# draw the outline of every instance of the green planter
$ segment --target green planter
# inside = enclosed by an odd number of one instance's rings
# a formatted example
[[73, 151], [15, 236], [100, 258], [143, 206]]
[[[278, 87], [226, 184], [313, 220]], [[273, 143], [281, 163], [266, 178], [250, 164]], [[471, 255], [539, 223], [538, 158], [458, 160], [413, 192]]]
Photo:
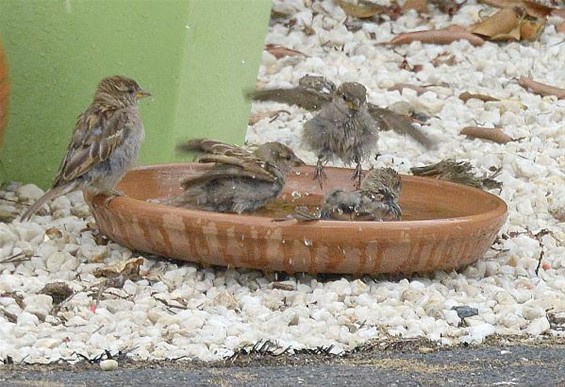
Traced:
[[0, 153], [0, 180], [13, 180], [36, 183], [46, 187], [51, 183], [67, 146], [78, 115], [89, 105], [98, 81], [105, 76], [120, 74], [132, 77], [154, 95], [140, 102], [146, 129], [146, 141], [142, 149], [141, 164], [169, 162], [178, 159], [173, 147], [180, 138], [210, 137], [241, 144], [246, 130], [250, 104], [244, 99], [243, 89], [254, 88], [271, 6], [270, 0], [0, 0], [0, 31], [9, 60], [12, 91], [9, 120], [3, 149]]

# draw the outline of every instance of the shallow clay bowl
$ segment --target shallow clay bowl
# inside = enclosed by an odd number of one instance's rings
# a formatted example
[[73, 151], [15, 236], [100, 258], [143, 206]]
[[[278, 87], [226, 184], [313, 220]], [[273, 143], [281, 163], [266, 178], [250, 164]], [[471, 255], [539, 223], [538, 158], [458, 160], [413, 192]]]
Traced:
[[244, 215], [226, 214], [184, 209], [146, 202], [147, 199], [164, 198], [181, 192], [178, 180], [204, 171], [209, 165], [186, 163], [143, 167], [129, 172], [117, 187], [127, 195], [104, 204], [105, 196], [87, 197], [100, 231], [116, 242], [132, 249], [172, 258], [211, 265], [254, 268], [268, 271], [303, 272], [310, 273], [377, 274], [381, 273], [408, 274], [461, 268], [481, 258], [492, 244], [506, 217], [507, 205], [496, 196], [478, 189], [428, 178], [403, 175], [400, 202], [404, 220], [392, 222], [299, 221], [295, 220], [273, 221], [273, 217], [280, 217], [297, 205], [319, 206], [325, 192], [338, 188], [353, 189], [352, 169], [326, 168], [327, 178], [323, 191], [312, 177], [313, 166], [300, 167], [290, 174], [282, 194], [263, 214]]

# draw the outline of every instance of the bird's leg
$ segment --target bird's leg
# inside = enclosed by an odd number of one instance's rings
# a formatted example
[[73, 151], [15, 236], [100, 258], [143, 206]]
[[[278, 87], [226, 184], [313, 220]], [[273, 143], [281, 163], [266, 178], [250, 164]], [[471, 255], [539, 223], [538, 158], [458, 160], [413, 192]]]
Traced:
[[356, 188], [359, 189], [361, 184], [362, 176], [362, 166], [360, 160], [360, 159], [357, 155], [354, 160], [356, 162], [356, 166], [355, 171], [353, 175], [352, 180], [353, 180], [357, 179]]
[[313, 179], [317, 179], [320, 185], [320, 188], [323, 188], [323, 182], [327, 177], [327, 176], [323, 169], [324, 167], [323, 163], [321, 158], [319, 156], [317, 163]]

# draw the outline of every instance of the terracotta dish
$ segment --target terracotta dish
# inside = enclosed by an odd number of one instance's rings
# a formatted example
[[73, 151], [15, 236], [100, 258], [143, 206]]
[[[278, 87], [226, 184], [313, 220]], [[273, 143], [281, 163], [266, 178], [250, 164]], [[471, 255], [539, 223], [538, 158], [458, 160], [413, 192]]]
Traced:
[[150, 166], [139, 168], [128, 173], [118, 186], [127, 196], [116, 198], [105, 205], [103, 196], [87, 197], [100, 231], [113, 240], [132, 249], [171, 258], [212, 265], [254, 268], [268, 271], [303, 272], [310, 273], [377, 274], [382, 273], [405, 274], [457, 269], [483, 258], [506, 219], [507, 205], [495, 195], [474, 188], [427, 178], [403, 175], [400, 202], [404, 220], [392, 222], [359, 222], [325, 221], [299, 222], [294, 219], [278, 221], [272, 219], [292, 211], [295, 205], [318, 206], [325, 191], [337, 188], [353, 188], [352, 169], [325, 168], [328, 177], [323, 192], [312, 176], [313, 166], [300, 167], [290, 174], [282, 195], [262, 214], [246, 215], [224, 214], [170, 207], [144, 201], [180, 193], [179, 180], [206, 169], [208, 165], [188, 163]]

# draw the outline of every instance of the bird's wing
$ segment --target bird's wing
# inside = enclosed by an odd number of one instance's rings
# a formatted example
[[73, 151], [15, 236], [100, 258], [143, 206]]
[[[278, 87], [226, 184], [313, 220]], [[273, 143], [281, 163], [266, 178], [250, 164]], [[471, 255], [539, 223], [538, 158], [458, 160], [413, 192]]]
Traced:
[[247, 154], [252, 153], [236, 145], [229, 144], [221, 142], [216, 140], [208, 139], [194, 139], [178, 145], [177, 148], [179, 151], [186, 152], [202, 152], [219, 155], [238, 156], [244, 157]]
[[410, 117], [400, 114], [388, 109], [378, 107], [371, 104], [369, 106], [369, 112], [379, 125], [380, 129], [384, 131], [391, 129], [400, 134], [406, 134], [427, 148], [431, 148], [435, 145], [433, 141], [412, 125], [413, 120]]
[[74, 131], [72, 140], [66, 155], [60, 167], [59, 172], [54, 184], [54, 187], [77, 178], [81, 176], [90, 170], [96, 165], [108, 159], [118, 145], [121, 144], [127, 134], [128, 128], [126, 110], [100, 109], [102, 110], [92, 111], [88, 110], [80, 116]]
[[296, 88], [284, 89], [269, 89], [252, 91], [247, 94], [248, 98], [258, 101], [271, 101], [283, 103], [291, 105], [295, 105], [308, 110], [316, 110], [320, 108], [331, 100], [331, 96], [326, 93], [302, 87], [294, 87]]
[[189, 178], [182, 182], [184, 187], [186, 182], [191, 186], [215, 179], [228, 178], [232, 177], [237, 178], [246, 177], [260, 181], [271, 182], [276, 182], [278, 177], [269, 171], [270, 167], [266, 165], [267, 163], [257, 158], [252, 157], [242, 158], [223, 155], [205, 154], [198, 157], [198, 162], [204, 163], [209, 162], [216, 163], [216, 165], [195, 178]]

